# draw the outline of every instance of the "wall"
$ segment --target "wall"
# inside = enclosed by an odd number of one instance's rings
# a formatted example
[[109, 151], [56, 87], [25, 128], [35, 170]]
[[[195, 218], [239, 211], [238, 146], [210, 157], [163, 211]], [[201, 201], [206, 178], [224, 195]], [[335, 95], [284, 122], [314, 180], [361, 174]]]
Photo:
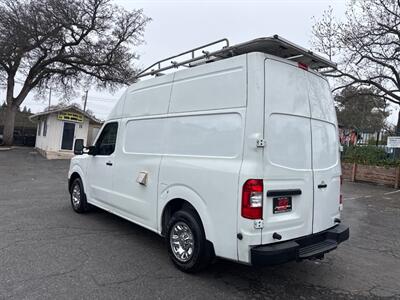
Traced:
[[344, 179], [348, 180], [353, 181], [352, 178], [352, 174], [353, 164], [351, 163], [342, 163], [342, 175], [343, 179]]
[[[36, 138], [35, 147], [43, 150], [47, 150], [47, 141], [50, 134], [50, 130], [49, 129], [53, 127], [51, 119], [50, 120], [49, 116], [46, 117], [42, 117], [36, 121]], [[47, 117], [47, 132], [46, 136], [43, 136], [43, 126], [44, 122], [43, 122]], [[38, 134], [39, 130], [38, 129], [40, 125], [40, 135]]]
[[391, 186], [395, 188], [399, 187], [400, 167], [390, 167], [374, 166], [357, 164], [349, 163], [342, 163], [342, 175], [344, 179], [352, 181], [359, 181]]

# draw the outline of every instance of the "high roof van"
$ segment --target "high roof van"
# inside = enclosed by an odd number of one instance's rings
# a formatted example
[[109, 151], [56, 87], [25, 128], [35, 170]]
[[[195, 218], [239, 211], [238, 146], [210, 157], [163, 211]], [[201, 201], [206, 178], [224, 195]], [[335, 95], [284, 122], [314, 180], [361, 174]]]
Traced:
[[[183, 271], [192, 272], [202, 269], [216, 257], [253, 265], [268, 265], [313, 258], [320, 258], [349, 238], [349, 228], [341, 222], [340, 212], [342, 207], [341, 186], [341, 172], [337, 120], [332, 96], [328, 82], [317, 70], [328, 70], [335, 67], [333, 63], [275, 35], [232, 46], [225, 40], [226, 46], [219, 50], [207, 51], [200, 47], [156, 63], [138, 76], [139, 80], [127, 89], [110, 114], [92, 146], [83, 147], [83, 140], [75, 140], [75, 156], [71, 161], [68, 177], [72, 208], [79, 213], [85, 212], [93, 205], [140, 225], [164, 237], [167, 250], [174, 264]], [[171, 65], [162, 65], [183, 55], [184, 60], [172, 61]]]

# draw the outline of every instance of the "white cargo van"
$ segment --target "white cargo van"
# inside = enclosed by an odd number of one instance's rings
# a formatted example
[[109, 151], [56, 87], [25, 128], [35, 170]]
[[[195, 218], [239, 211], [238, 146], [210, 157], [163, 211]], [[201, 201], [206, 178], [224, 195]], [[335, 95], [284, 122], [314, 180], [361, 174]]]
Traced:
[[[83, 140], [75, 140], [75, 156], [72, 160], [68, 176], [72, 207], [76, 212], [84, 213], [91, 204], [149, 229], [165, 237], [167, 249], [172, 260], [180, 270], [191, 272], [204, 268], [215, 256], [252, 265], [280, 264], [287, 261], [321, 257], [349, 238], [349, 228], [340, 223], [341, 197], [341, 173], [337, 123], [334, 105], [328, 82], [317, 70], [335, 68], [333, 63], [275, 35], [232, 46], [227, 45], [219, 50], [202, 52], [200, 47], [156, 63], [140, 74], [140, 78], [156, 76], [146, 80], [141, 80], [129, 87], [115, 106], [101, 130], [93, 146], [83, 147]], [[183, 66], [185, 69], [162, 75], [166, 70]], [[162, 65], [178, 57], [186, 57], [183, 61], [173, 61], [169, 67]]]

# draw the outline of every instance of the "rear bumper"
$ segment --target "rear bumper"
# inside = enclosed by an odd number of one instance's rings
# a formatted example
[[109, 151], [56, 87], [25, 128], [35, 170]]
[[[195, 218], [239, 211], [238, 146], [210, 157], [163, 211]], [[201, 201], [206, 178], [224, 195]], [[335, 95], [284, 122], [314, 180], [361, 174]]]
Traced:
[[264, 245], [253, 247], [251, 250], [251, 261], [252, 265], [272, 265], [281, 264], [290, 261], [298, 261], [311, 258], [321, 258], [326, 253], [336, 249], [339, 244], [349, 238], [349, 227], [340, 223], [339, 225], [325, 231], [296, 239], [279, 243], [268, 245]]

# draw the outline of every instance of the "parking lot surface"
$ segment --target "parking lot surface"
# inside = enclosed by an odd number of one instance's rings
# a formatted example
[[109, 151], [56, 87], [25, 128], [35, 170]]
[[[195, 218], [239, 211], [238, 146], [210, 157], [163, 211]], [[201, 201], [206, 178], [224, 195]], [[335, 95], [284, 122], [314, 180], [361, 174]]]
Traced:
[[15, 299], [126, 299], [241, 299], [245, 298], [264, 299], [353, 299], [400, 298], [400, 192], [391, 188], [358, 183], [345, 183], [343, 187], [345, 209], [342, 218], [343, 222], [350, 225], [350, 240], [340, 245], [338, 249], [326, 255], [324, 260], [297, 262], [273, 267], [255, 268], [223, 260], [219, 260], [208, 269], [198, 274], [190, 275], [178, 271], [169, 260], [162, 238], [147, 230], [101, 210], [95, 210], [85, 215], [76, 214], [70, 207], [69, 196], [66, 186], [69, 161], [58, 160], [48, 161], [28, 148], [19, 148], [0, 152], [0, 298]]

